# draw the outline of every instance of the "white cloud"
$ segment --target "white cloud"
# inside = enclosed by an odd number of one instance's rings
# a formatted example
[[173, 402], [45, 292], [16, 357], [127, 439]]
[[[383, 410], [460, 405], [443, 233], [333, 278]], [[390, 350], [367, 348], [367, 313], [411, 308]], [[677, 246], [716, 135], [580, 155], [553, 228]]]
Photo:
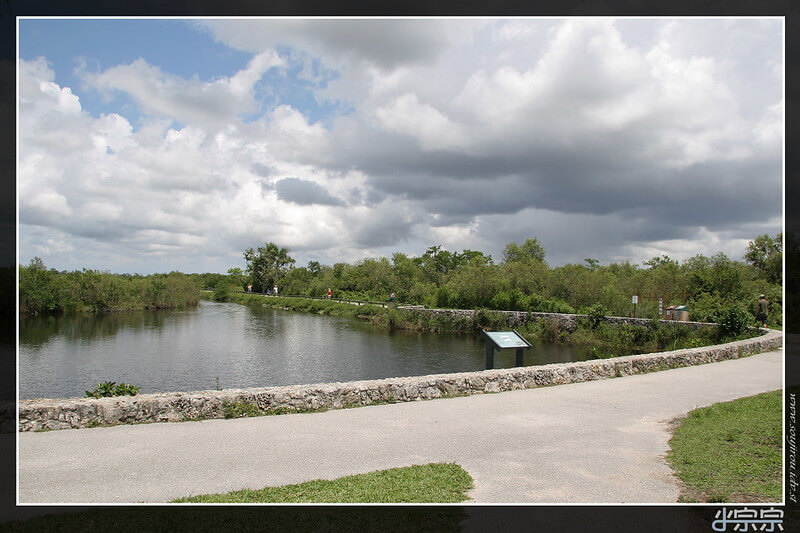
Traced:
[[39, 86], [40, 93], [53, 97], [57, 103], [57, 110], [65, 114], [77, 114], [81, 112], [81, 107], [78, 96], [73, 95], [70, 88], [61, 88], [54, 83], [42, 81]]
[[105, 223], [109, 223], [120, 219], [124, 209], [120, 205], [108, 202], [89, 202], [81, 206], [80, 211], [80, 215], [88, 219]]
[[[505, 243], [537, 235], [554, 262], [629, 256], [636, 260], [659, 249], [678, 256], [719, 246], [732, 251], [746, 236], [725, 234], [730, 227], [769, 229], [780, 219], [781, 150], [784, 113], [774, 51], [774, 23], [646, 22], [659, 30], [645, 37], [610, 19], [527, 20], [341, 21], [276, 19], [197, 22], [217, 39], [254, 55], [245, 68], [210, 80], [183, 78], [139, 59], [97, 72], [80, 71], [86, 89], [61, 85], [45, 59], [20, 60], [19, 189], [21, 222], [37, 230], [21, 232], [20, 254], [63, 238], [109, 261], [123, 266], [131, 249], [160, 259], [166, 270], [241, 267], [241, 249], [269, 240], [291, 247], [302, 263], [305, 256], [329, 262], [399, 251], [421, 253], [428, 245], [442, 243], [450, 250], [479, 249], [498, 257]], [[270, 69], [287, 85], [296, 81], [288, 71], [300, 64], [304, 91], [310, 87], [318, 104], [338, 99], [345, 114], [316, 121], [298, 98], [267, 106], [259, 88]], [[143, 116], [133, 122], [123, 108], [94, 117], [81, 108], [82, 91], [127, 92]], [[771, 72], [756, 84], [742, 73], [753, 66], [739, 37]], [[55, 257], [76, 260], [72, 250], [47, 247]], [[680, 225], [665, 224], [665, 218], [681, 212]], [[735, 54], [714, 42], [728, 42]]]
[[24, 205], [33, 209], [42, 211], [52, 216], [69, 216], [73, 210], [69, 207], [67, 198], [63, 195], [52, 189], [45, 189], [36, 192], [26, 199]]
[[509, 21], [503, 21], [502, 24], [495, 28], [491, 32], [492, 36], [495, 40], [502, 41], [513, 41], [518, 40], [538, 31], [535, 26], [524, 20], [511, 20]]
[[375, 114], [380, 124], [385, 130], [411, 136], [418, 141], [420, 149], [424, 151], [439, 150], [462, 147], [468, 138], [462, 126], [453, 122], [445, 115], [431, 105], [419, 102], [417, 96], [413, 94], [403, 94], [375, 110]]
[[83, 70], [81, 75], [86, 85], [102, 92], [123, 91], [131, 96], [145, 113], [158, 117], [170, 118], [186, 124], [196, 124], [208, 128], [223, 127], [232, 117], [257, 110], [258, 106], [253, 94], [254, 86], [268, 70], [281, 66], [285, 63], [274, 50], [268, 50], [255, 55], [246, 68], [229, 77], [221, 77], [212, 81], [202, 81], [198, 79], [186, 79], [165, 72], [142, 59], [138, 59], [129, 64], [112, 67], [102, 72], [94, 73]]
[[784, 108], [783, 101], [771, 106], [766, 109], [762, 118], [755, 127], [753, 131], [756, 142], [777, 151], [781, 151], [784, 132]]

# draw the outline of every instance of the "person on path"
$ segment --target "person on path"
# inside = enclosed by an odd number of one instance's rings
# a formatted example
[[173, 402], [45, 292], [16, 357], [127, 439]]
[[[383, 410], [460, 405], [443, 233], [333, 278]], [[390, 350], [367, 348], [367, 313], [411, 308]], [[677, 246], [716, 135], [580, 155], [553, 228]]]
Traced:
[[276, 284], [273, 288], [273, 293], [276, 297], [278, 294], [278, 288]]
[[330, 288], [328, 288], [327, 293], [327, 297], [329, 300], [332, 296], [332, 292]]
[[769, 303], [764, 294], [761, 294], [756, 305], [756, 322], [761, 325], [765, 328], [767, 327], [767, 320], [769, 305]]
[[393, 292], [391, 292], [389, 297], [389, 301], [390, 305], [394, 302], [395, 298], [395, 293]]

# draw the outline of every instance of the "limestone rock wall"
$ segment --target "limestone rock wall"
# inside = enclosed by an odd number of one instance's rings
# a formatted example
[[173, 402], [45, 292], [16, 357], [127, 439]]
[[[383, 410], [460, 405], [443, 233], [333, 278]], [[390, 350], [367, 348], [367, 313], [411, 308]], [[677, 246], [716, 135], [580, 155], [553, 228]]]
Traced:
[[394, 378], [377, 380], [278, 387], [147, 394], [128, 397], [19, 400], [19, 431], [78, 428], [122, 424], [177, 421], [311, 411], [497, 392], [610, 378], [738, 358], [783, 346], [783, 333], [778, 331], [770, 331], [759, 337], [715, 346], [587, 361], [460, 373]]
[[[559, 329], [571, 332], [577, 328], [579, 320], [587, 315], [573, 314], [516, 311], [499, 311], [493, 310], [489, 313], [505, 315], [507, 325], [512, 327], [529, 322], [537, 322], [543, 320], [553, 320], [557, 322]], [[440, 314], [453, 318], [470, 318], [477, 312], [473, 310], [449, 309], [423, 309], [413, 306], [400, 306], [399, 309], [407, 309], [422, 313]], [[650, 327], [652, 323], [651, 319], [644, 318], [618, 317], [609, 316], [604, 319], [613, 325], [629, 324]], [[693, 330], [703, 326], [717, 327], [717, 324], [701, 322], [678, 322], [661, 320], [662, 323], [678, 323]]]

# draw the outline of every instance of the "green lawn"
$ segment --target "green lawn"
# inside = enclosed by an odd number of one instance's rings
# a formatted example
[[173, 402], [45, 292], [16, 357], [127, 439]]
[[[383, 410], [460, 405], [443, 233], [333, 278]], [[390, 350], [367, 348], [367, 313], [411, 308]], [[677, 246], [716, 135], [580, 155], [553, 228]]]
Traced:
[[334, 480], [316, 480], [294, 485], [278, 487], [268, 487], [258, 490], [241, 490], [223, 494], [202, 495], [177, 499], [171, 503], [457, 503], [467, 500], [466, 491], [472, 488], [473, 481], [470, 475], [457, 464], [434, 463], [407, 467], [395, 468], [339, 478]]
[[672, 449], [667, 453], [667, 459], [684, 485], [679, 502], [780, 502], [782, 485], [782, 391], [774, 391], [694, 410], [680, 423], [669, 443]]

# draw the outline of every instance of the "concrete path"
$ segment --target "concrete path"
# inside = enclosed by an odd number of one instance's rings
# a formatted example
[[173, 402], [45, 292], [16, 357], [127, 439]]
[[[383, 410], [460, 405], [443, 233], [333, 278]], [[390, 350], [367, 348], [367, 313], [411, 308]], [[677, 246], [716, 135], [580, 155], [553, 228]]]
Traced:
[[474, 477], [473, 502], [522, 503], [548, 502], [579, 503], [676, 502], [679, 489], [664, 459], [670, 434], [667, 422], [697, 407], [782, 388], [782, 349], [741, 359], [629, 377], [519, 391], [306, 414], [29, 433], [19, 434], [19, 503], [162, 502], [183, 496], [297, 483], [314, 479], [328, 479], [381, 469], [433, 462], [456, 462]]

